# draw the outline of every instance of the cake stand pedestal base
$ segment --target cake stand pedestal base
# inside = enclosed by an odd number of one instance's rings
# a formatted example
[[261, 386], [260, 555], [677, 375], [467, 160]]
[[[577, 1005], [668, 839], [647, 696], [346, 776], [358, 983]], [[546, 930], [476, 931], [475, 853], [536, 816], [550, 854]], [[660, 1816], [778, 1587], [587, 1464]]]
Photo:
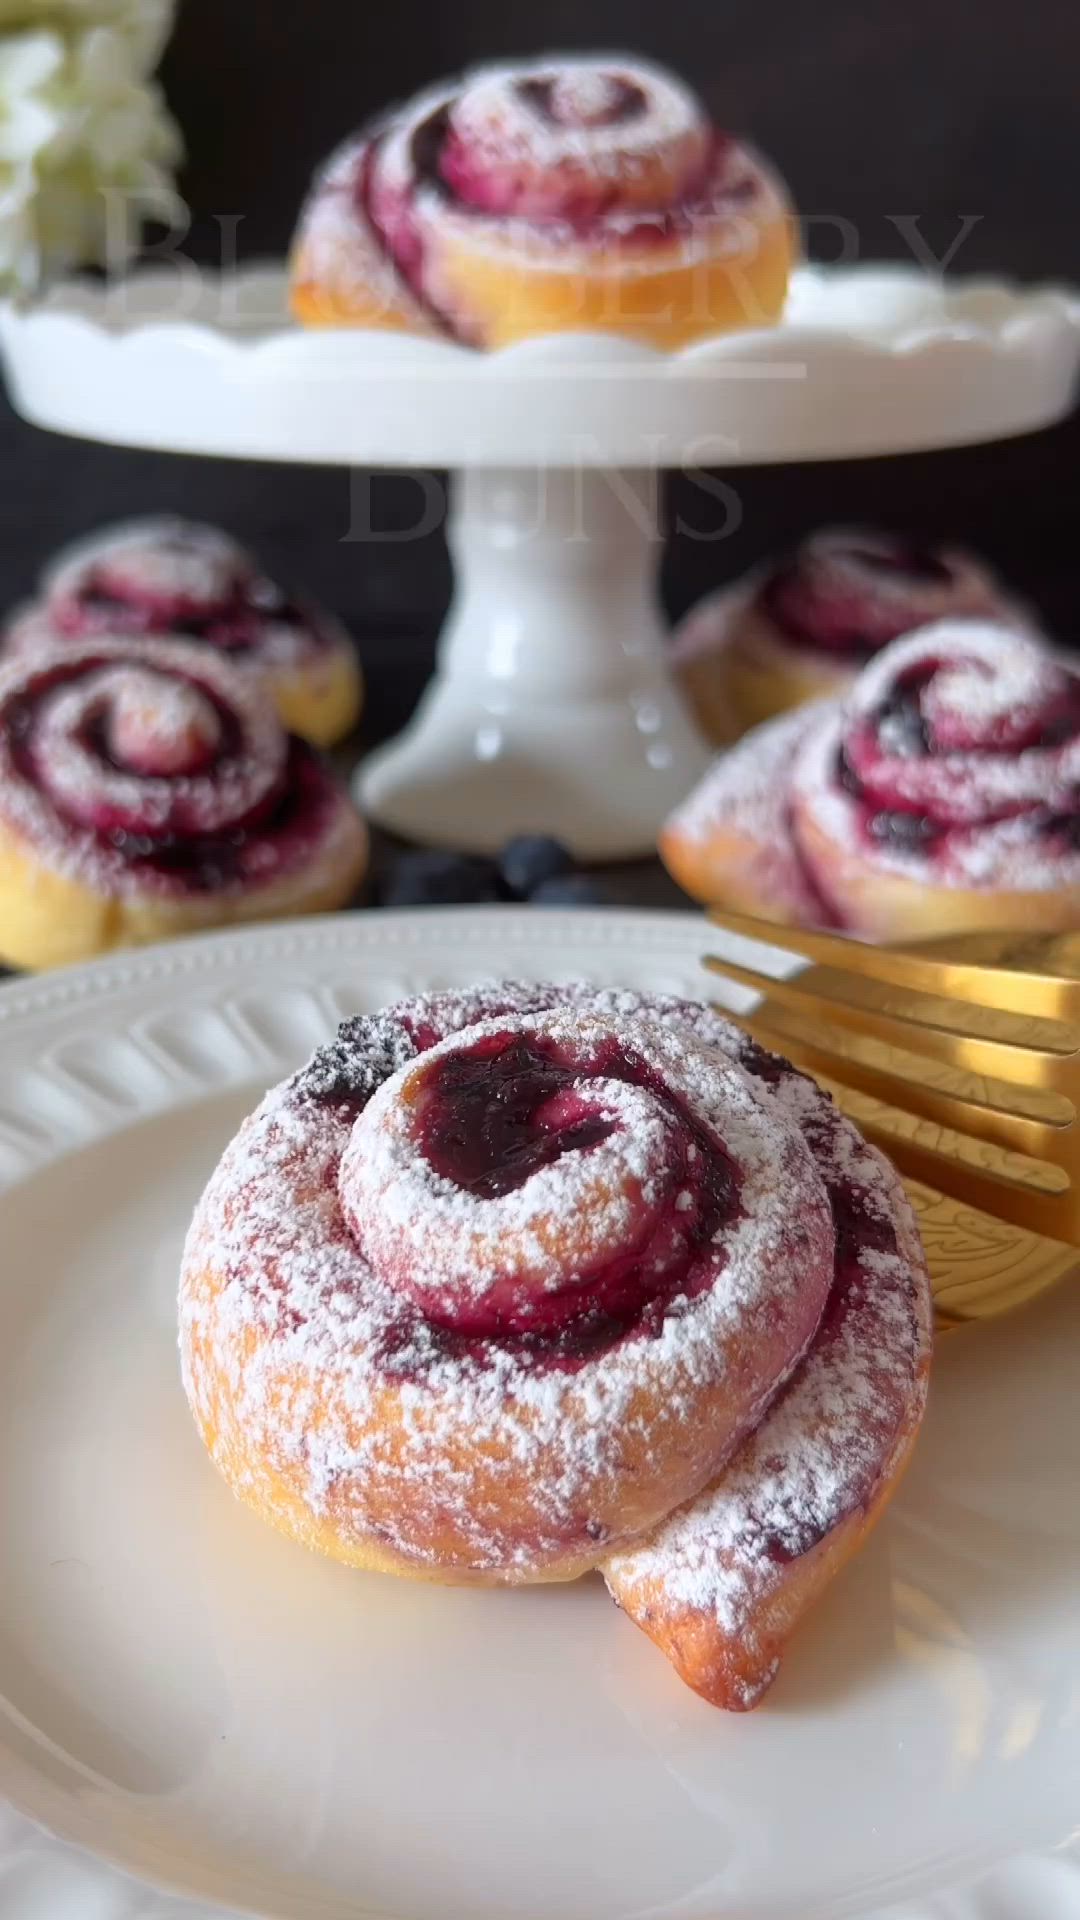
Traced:
[[357, 775], [359, 800], [372, 819], [405, 838], [476, 852], [493, 852], [513, 833], [539, 831], [555, 834], [584, 860], [620, 859], [652, 851], [663, 818], [692, 789], [710, 753], [669, 675], [654, 586], [661, 548], [658, 473], [626, 469], [465, 470], [455, 482], [448, 533], [457, 573], [454, 601], [441, 638], [437, 671], [408, 729], [366, 761]]

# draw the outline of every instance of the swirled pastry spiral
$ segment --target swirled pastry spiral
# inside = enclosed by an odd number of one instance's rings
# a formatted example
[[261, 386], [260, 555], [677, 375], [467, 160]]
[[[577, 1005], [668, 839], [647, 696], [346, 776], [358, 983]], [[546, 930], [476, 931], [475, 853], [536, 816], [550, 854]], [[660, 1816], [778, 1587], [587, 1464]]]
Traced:
[[1080, 923], [1080, 675], [1026, 631], [972, 620], [934, 623], [883, 651], [864, 670], [846, 700], [820, 702], [758, 728], [718, 761], [699, 788], [668, 823], [661, 837], [661, 853], [676, 878], [699, 898], [795, 924], [838, 926], [870, 939], [899, 940], [998, 928], [1067, 929]]
[[635, 59], [584, 57], [485, 67], [425, 92], [340, 148], [317, 178], [299, 224], [292, 264], [292, 304], [298, 319], [309, 325], [389, 327], [450, 336], [473, 346], [495, 348], [538, 334], [584, 329], [611, 331], [660, 348], [675, 348], [712, 333], [775, 321], [784, 303], [793, 251], [792, 219], [782, 187], [763, 161], [710, 123], [694, 95], [670, 75]]
[[[226, 1152], [197, 1209], [184, 1252], [180, 1308], [184, 1377], [194, 1416], [214, 1461], [238, 1496], [292, 1537], [353, 1565], [438, 1581], [509, 1584], [568, 1579], [600, 1566], [620, 1602], [670, 1653], [688, 1681], [724, 1705], [749, 1706], [771, 1679], [786, 1632], [885, 1503], [919, 1425], [925, 1391], [929, 1318], [926, 1270], [899, 1180], [812, 1085], [704, 1008], [641, 995], [510, 985], [410, 1001], [354, 1022], [261, 1105]], [[722, 1503], [745, 1500], [752, 1480], [760, 1493], [743, 1554]], [[737, 1653], [728, 1597], [742, 1575]], [[702, 1577], [693, 1592], [683, 1568], [689, 1554]], [[704, 1595], [703, 1555], [720, 1598]]]
[[815, 533], [777, 563], [707, 597], [691, 610], [674, 634], [676, 666], [705, 731], [721, 745], [786, 710], [819, 698], [844, 696], [873, 655], [898, 638], [940, 618], [975, 617], [1016, 621], [1028, 619], [985, 564], [959, 548], [924, 544], [869, 528], [834, 528]]
[[346, 795], [308, 745], [284, 732], [265, 691], [210, 650], [189, 643], [105, 638], [32, 651], [0, 670], [0, 958], [12, 965], [42, 967], [83, 959], [113, 948], [240, 920], [332, 908], [351, 897], [366, 865], [367, 832]]
[[269, 690], [284, 726], [317, 746], [328, 746], [351, 731], [362, 703], [362, 678], [353, 645], [338, 619], [313, 603], [288, 597], [238, 542], [216, 528], [170, 516], [152, 516], [112, 526], [60, 552], [45, 571], [38, 599], [15, 616], [4, 633], [3, 656], [20, 658], [44, 645], [79, 644], [99, 636], [179, 638], [215, 651], [258, 678]]

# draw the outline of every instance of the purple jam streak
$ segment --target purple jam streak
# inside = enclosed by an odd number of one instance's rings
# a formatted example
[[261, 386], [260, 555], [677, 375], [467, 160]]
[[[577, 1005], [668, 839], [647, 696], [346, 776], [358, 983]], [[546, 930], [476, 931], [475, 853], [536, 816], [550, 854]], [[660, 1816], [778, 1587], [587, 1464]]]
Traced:
[[[43, 785], [61, 832], [97, 846], [101, 854], [178, 893], [203, 893], [245, 883], [257, 852], [259, 881], [264, 884], [274, 872], [294, 870], [319, 843], [337, 799], [335, 786], [316, 751], [292, 736], [282, 780], [247, 813], [215, 833], [138, 831], [119, 823], [104, 799], [91, 822], [71, 817]], [[37, 713], [43, 702], [69, 679], [73, 669], [62, 660], [35, 675], [31, 688], [11, 700], [4, 715], [13, 765], [26, 783], [43, 786], [34, 754]], [[241, 738], [238, 718], [203, 681], [190, 682], [214, 706], [222, 733], [214, 757], [236, 751]], [[101, 760], [103, 771], [112, 773], [119, 765], [107, 746], [104, 715], [92, 712], [83, 731], [82, 745]], [[199, 777], [213, 779], [213, 762]], [[265, 858], [268, 847], [274, 851], [272, 864]], [[79, 673], [94, 663], [81, 660]]]
[[[709, 1240], [737, 1206], [738, 1176], [714, 1135], [701, 1125], [655, 1071], [613, 1039], [598, 1046], [587, 1064], [564, 1062], [556, 1045], [536, 1036], [494, 1036], [476, 1042], [470, 1049], [445, 1056], [427, 1082], [421, 1136], [424, 1153], [437, 1174], [482, 1197], [495, 1197], [521, 1187], [533, 1172], [572, 1151], [586, 1151], [611, 1135], [619, 1122], [599, 1116], [584, 1102], [576, 1115], [572, 1103], [559, 1102], [559, 1113], [571, 1117], [550, 1131], [543, 1123], [542, 1110], [556, 1095], [606, 1078], [647, 1089], [654, 1101], [670, 1113], [683, 1167], [705, 1166], [696, 1181], [704, 1195], [696, 1243]], [[687, 1155], [688, 1146], [696, 1148], [696, 1157]]]
[[58, 615], [59, 627], [72, 638], [82, 639], [97, 634], [178, 636], [229, 653], [244, 653], [260, 646], [263, 623], [271, 619], [277, 624], [308, 628], [312, 639], [318, 642], [318, 622], [309, 619], [299, 605], [289, 600], [275, 584], [260, 578], [239, 581], [227, 600], [200, 607], [187, 600], [171, 600], [165, 595], [146, 595], [106, 585], [97, 575], [92, 574]]
[[900, 679], [891, 694], [880, 706], [874, 716], [874, 724], [880, 737], [882, 729], [888, 728], [888, 752], [908, 757], [917, 757], [929, 754], [932, 749], [930, 732], [921, 707], [922, 694], [937, 670], [937, 664], [920, 668]]
[[[662, 250], [694, 236], [706, 222], [752, 203], [760, 181], [749, 161], [737, 171], [732, 166], [732, 137], [713, 128], [703, 166], [681, 185], [675, 199], [642, 209], [640, 221], [613, 226], [608, 217], [624, 205], [617, 179], [578, 180], [561, 194], [551, 186], [560, 179], [558, 161], [548, 175], [523, 173], [510, 156], [504, 164], [476, 153], [454, 128], [453, 102], [444, 102], [414, 128], [409, 143], [412, 178], [388, 187], [380, 173], [386, 130], [373, 130], [361, 153], [350, 192], [356, 213], [421, 310], [438, 330], [465, 345], [475, 345], [466, 315], [452, 313], [432, 290], [426, 239], [417, 208], [421, 196], [434, 197], [460, 214], [497, 220], [506, 217], [528, 220], [537, 231], [609, 254]], [[625, 80], [610, 113], [594, 124], [628, 124], [647, 110], [648, 98], [635, 83]], [[520, 82], [525, 98], [536, 88], [535, 109], [558, 125], [551, 112], [552, 81]]]
[[[282, 785], [255, 813], [220, 833], [155, 836], [118, 831], [101, 837], [130, 866], [141, 873], [176, 882], [185, 892], [202, 893], [245, 883], [251, 869], [252, 854], [273, 844], [276, 865], [283, 871], [294, 870], [318, 844], [336, 796], [328, 775], [313, 749], [293, 737]], [[266, 880], [265, 868], [260, 864], [260, 880]]]
[[[651, 1069], [613, 1039], [599, 1047], [585, 1065], [560, 1060], [558, 1046], [534, 1036], [496, 1035], [445, 1058], [426, 1086], [421, 1139], [434, 1170], [484, 1198], [507, 1193], [566, 1152], [589, 1152], [619, 1124], [585, 1105], [575, 1116], [572, 1093], [599, 1078], [613, 1078], [644, 1087], [671, 1113], [674, 1141], [670, 1201], [649, 1219], [647, 1246], [635, 1245], [599, 1271], [548, 1297], [553, 1323], [528, 1327], [462, 1328], [425, 1316], [403, 1296], [400, 1319], [385, 1334], [380, 1363], [390, 1373], [421, 1380], [441, 1356], [468, 1356], [482, 1366], [507, 1350], [537, 1366], [572, 1371], [628, 1339], [654, 1337], [669, 1314], [680, 1314], [690, 1300], [715, 1282], [724, 1257], [713, 1237], [741, 1217], [740, 1176], [718, 1140]], [[367, 1023], [360, 1019], [343, 1027], [336, 1042], [318, 1052], [297, 1089], [303, 1096], [355, 1116], [394, 1069], [397, 1060], [371, 1061]], [[643, 1256], [668, 1241], [679, 1250], [666, 1266], [643, 1272]], [[675, 1209], [675, 1195], [689, 1188], [695, 1200], [690, 1214]], [[542, 1109], [551, 1102], [564, 1123], [545, 1129]], [[438, 1037], [422, 1030], [411, 1036], [420, 1053]], [[425, 1327], [422, 1352], [418, 1358], [417, 1320]]]
[[[842, 552], [835, 548], [837, 576], [829, 578], [827, 556], [815, 564], [812, 553], [798, 554], [777, 569], [761, 588], [760, 601], [765, 613], [791, 643], [865, 660], [912, 628], [912, 610], [896, 587], [896, 582], [908, 583], [913, 595], [950, 586], [955, 575], [947, 563], [923, 547], [898, 541], [886, 548], [854, 543]], [[874, 575], [892, 584], [889, 596], [875, 594]], [[854, 570], [868, 577], [861, 583]], [[842, 570], [846, 563], [852, 567], [850, 575]]]
[[538, 1124], [537, 1112], [558, 1092], [575, 1087], [580, 1077], [576, 1070], [546, 1058], [534, 1047], [519, 1039], [503, 1046], [481, 1043], [477, 1049], [446, 1058], [429, 1087], [422, 1133], [424, 1153], [436, 1173], [482, 1198], [493, 1198], [519, 1188], [535, 1172], [569, 1152], [584, 1151], [611, 1135], [615, 1123], [582, 1109], [578, 1117], [552, 1130]]
[[623, 1251], [588, 1270], [567, 1274], [563, 1287], [538, 1291], [534, 1282], [518, 1278], [512, 1268], [479, 1299], [421, 1295], [428, 1319], [463, 1334], [554, 1334], [601, 1314], [607, 1320], [638, 1314], [659, 1296], [694, 1295], [715, 1273], [714, 1235], [730, 1220], [738, 1204], [738, 1176], [719, 1143], [693, 1117], [654, 1071], [614, 1040], [600, 1043], [585, 1062], [567, 1057], [557, 1043], [534, 1035], [487, 1037], [434, 1063], [417, 1104], [418, 1143], [430, 1167], [443, 1179], [485, 1200], [515, 1191], [536, 1172], [569, 1154], [587, 1154], [622, 1128], [618, 1115], [606, 1115], [589, 1095], [590, 1085], [607, 1079], [645, 1088], [670, 1117], [670, 1162], [664, 1200], [645, 1207], [631, 1243]]
[[[936, 675], [950, 663], [936, 660], [921, 663], [904, 675], [866, 721], [856, 723], [836, 755], [834, 774], [837, 784], [857, 805], [860, 828], [869, 842], [901, 854], [930, 856], [944, 850], [958, 822], [900, 796], [893, 763], [900, 760], [909, 768], [917, 761], [958, 751], [976, 761], [979, 755], [1017, 754], [1030, 750], [1050, 750], [1074, 738], [1080, 729], [1080, 689], [1067, 685], [1042, 712], [1028, 716], [1010, 714], [982, 733], [966, 715], [957, 715], [945, 744], [936, 738], [924, 711], [924, 695]], [[1073, 846], [1080, 837], [1080, 827], [1069, 814], [1057, 814], [1038, 824], [1043, 835]]]

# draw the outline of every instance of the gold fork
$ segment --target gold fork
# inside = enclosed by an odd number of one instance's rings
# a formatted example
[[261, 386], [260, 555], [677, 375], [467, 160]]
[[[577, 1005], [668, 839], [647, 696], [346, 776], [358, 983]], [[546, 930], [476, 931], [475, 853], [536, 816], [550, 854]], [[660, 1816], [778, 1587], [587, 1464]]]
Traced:
[[888, 1153], [905, 1177], [926, 1244], [939, 1322], [949, 1324], [1005, 1312], [1080, 1267], [1080, 1168], [1080, 935], [981, 934], [899, 950], [871, 947], [837, 934], [792, 929], [733, 912], [714, 910], [709, 921], [730, 934], [812, 963], [796, 973], [775, 974], [752, 949], [738, 959], [712, 954], [703, 957], [708, 970], [763, 996], [748, 1012], [728, 1016], [821, 1081], [864, 1133]]

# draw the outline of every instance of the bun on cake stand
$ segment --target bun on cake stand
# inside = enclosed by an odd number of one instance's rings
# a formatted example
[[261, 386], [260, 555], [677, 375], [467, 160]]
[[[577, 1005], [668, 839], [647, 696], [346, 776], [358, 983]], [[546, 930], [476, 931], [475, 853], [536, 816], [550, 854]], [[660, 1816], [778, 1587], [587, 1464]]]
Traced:
[[[779, 325], [721, 335], [669, 354], [603, 333], [559, 333], [488, 352], [402, 332], [300, 328], [287, 317], [287, 272], [281, 263], [217, 275], [174, 262], [106, 283], [64, 282], [37, 304], [0, 311], [0, 331], [13, 403], [34, 424], [110, 443], [236, 458], [453, 471], [447, 522], [457, 581], [432, 683], [405, 731], [361, 764], [356, 793], [372, 819], [409, 839], [490, 853], [515, 832], [543, 830], [562, 838], [581, 860], [632, 857], [652, 850], [660, 823], [699, 779], [709, 751], [670, 675], [655, 583], [662, 551], [658, 498], [661, 470], [681, 466], [701, 475], [703, 512], [716, 511], [716, 485], [704, 469], [909, 452], [1002, 438], [1052, 424], [1070, 410], [1080, 355], [1080, 306], [1066, 291], [987, 280], [941, 280], [913, 267], [797, 268]], [[432, 481], [420, 493], [416, 537], [438, 525], [443, 502]]]

